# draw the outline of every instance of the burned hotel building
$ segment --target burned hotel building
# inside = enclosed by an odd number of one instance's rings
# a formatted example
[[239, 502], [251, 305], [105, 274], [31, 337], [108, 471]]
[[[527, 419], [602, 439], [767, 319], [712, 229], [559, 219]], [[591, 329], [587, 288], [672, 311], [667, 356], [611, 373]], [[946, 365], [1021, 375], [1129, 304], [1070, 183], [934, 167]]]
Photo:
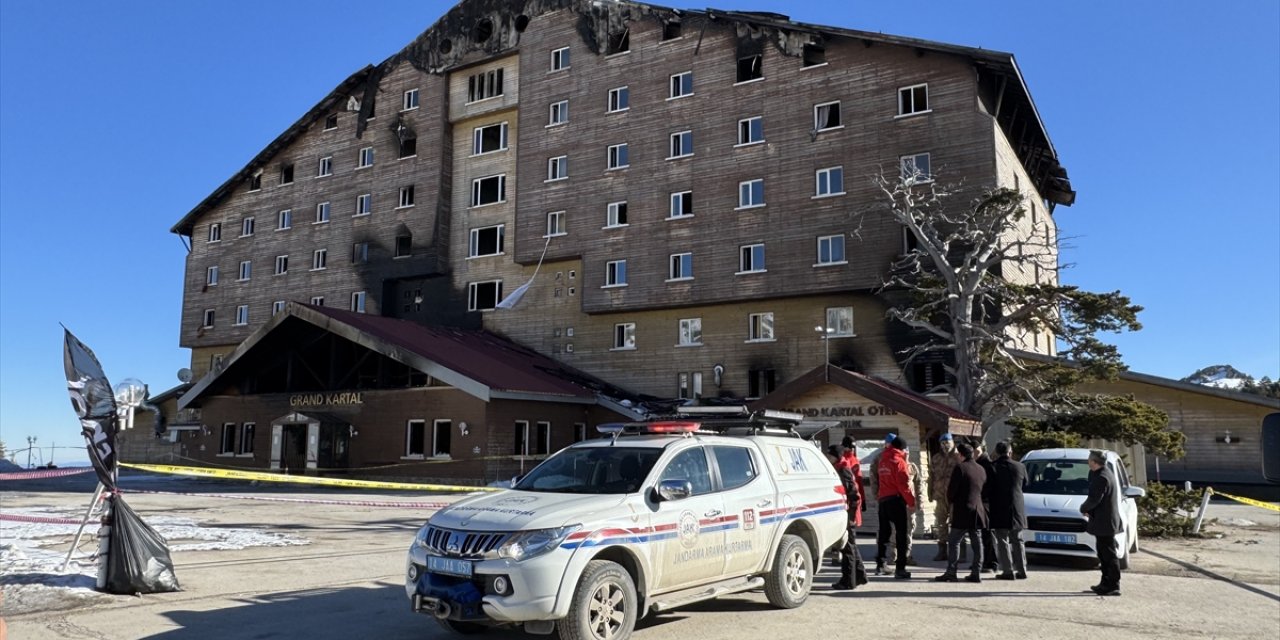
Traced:
[[[204, 464], [276, 470], [492, 481], [584, 436], [599, 422], [639, 417], [641, 407], [660, 400], [761, 399], [828, 362], [869, 385], [878, 413], [925, 411], [944, 429], [948, 412], [917, 395], [942, 375], [941, 362], [904, 364], [897, 352], [916, 337], [884, 316], [891, 295], [880, 291], [891, 263], [908, 245], [905, 231], [873, 207], [883, 196], [871, 177], [913, 170], [979, 187], [1016, 186], [1031, 202], [1024, 233], [1056, 239], [1053, 208], [1075, 198], [1012, 54], [799, 22], [771, 13], [670, 9], [641, 3], [576, 0], [464, 0], [399, 52], [348, 77], [171, 228], [188, 242], [180, 335], [196, 379], [182, 389], [170, 426], [177, 456]], [[1024, 350], [1052, 354], [1052, 335], [1015, 336]], [[1056, 268], [1004, 277], [1053, 278]]]

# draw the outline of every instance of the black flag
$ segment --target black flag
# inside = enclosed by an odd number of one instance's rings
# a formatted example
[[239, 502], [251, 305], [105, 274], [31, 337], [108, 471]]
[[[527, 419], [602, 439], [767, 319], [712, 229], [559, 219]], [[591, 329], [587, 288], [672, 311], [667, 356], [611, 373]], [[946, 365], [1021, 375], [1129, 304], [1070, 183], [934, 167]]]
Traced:
[[117, 407], [112, 389], [94, 353], [64, 328], [64, 365], [71, 402], [82, 426], [82, 432], [86, 440], [89, 457], [100, 481], [108, 491], [115, 492], [115, 472], [117, 461], [115, 442], [118, 422]]

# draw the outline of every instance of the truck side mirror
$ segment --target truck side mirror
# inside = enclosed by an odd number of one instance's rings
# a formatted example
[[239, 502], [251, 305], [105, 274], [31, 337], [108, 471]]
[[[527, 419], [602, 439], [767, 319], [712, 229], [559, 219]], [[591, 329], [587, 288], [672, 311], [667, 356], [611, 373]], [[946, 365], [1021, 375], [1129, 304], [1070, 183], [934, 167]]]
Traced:
[[688, 498], [692, 493], [692, 485], [688, 480], [673, 479], [671, 480], [662, 480], [659, 485], [656, 492], [660, 501], [673, 501]]

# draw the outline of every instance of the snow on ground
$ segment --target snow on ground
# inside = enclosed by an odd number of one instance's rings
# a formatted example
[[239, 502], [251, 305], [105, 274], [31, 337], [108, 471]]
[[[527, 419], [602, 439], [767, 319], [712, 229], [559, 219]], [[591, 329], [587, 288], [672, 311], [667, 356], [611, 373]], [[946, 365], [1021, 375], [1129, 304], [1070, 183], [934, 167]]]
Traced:
[[[62, 567], [78, 525], [18, 522], [0, 519], [0, 591], [6, 616], [27, 612], [74, 608], [97, 599], [111, 596], [95, 591], [98, 561], [93, 556], [97, 548], [97, 523], [87, 526], [81, 543], [64, 573]], [[168, 541], [170, 552], [242, 549], [249, 547], [277, 547], [309, 544], [310, 540], [263, 530], [204, 526], [192, 518], [168, 516], [146, 516], [144, 520]], [[62, 519], [78, 519], [84, 512], [47, 508], [43, 509], [5, 509], [3, 514]]]

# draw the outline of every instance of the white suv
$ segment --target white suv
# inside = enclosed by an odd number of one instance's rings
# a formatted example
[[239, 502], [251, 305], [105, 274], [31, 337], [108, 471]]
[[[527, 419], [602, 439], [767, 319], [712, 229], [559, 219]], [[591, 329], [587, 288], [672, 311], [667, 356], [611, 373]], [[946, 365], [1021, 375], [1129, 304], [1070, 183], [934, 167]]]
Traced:
[[[1024, 490], [1027, 526], [1022, 534], [1027, 554], [1053, 554], [1096, 559], [1096, 538], [1085, 532], [1087, 521], [1079, 510], [1088, 495], [1089, 449], [1042, 449], [1029, 452], [1020, 459], [1027, 469], [1028, 483]], [[1118, 561], [1122, 569], [1128, 569], [1131, 552], [1139, 551], [1136, 499], [1145, 496], [1145, 489], [1131, 485], [1127, 470], [1121, 458], [1113, 451], [1105, 451], [1106, 463], [1117, 481], [1113, 490], [1124, 531], [1117, 536], [1117, 543], [1122, 552]]]
[[[469, 497], [437, 512], [419, 532], [408, 554], [406, 592], [415, 611], [432, 614], [444, 627], [464, 634], [497, 625], [522, 625], [527, 632], [544, 635], [557, 630], [562, 639], [626, 640], [640, 616], [724, 595], [763, 587], [770, 603], [783, 608], [798, 607], [807, 599], [822, 553], [844, 542], [847, 516], [843, 487], [831, 465], [813, 444], [777, 427], [797, 424], [802, 416], [777, 412], [746, 413], [745, 408], [714, 408], [740, 412], [727, 420], [722, 412], [679, 420], [599, 427], [609, 437], [577, 443], [552, 455], [506, 491]], [[718, 433], [707, 430], [713, 425], [727, 428]]]

